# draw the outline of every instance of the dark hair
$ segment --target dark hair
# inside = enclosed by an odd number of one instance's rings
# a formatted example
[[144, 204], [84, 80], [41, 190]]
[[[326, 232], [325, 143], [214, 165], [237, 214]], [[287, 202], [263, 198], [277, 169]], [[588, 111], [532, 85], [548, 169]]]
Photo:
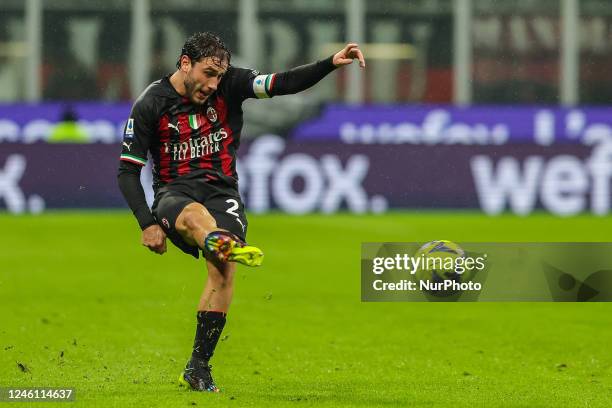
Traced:
[[180, 60], [183, 55], [189, 56], [193, 63], [198, 62], [201, 58], [212, 57], [219, 58], [219, 60], [226, 60], [228, 64], [230, 63], [231, 53], [219, 36], [216, 35], [210, 32], [197, 32], [190, 36], [185, 42], [180, 55], [177, 61], [177, 68], [180, 68]]

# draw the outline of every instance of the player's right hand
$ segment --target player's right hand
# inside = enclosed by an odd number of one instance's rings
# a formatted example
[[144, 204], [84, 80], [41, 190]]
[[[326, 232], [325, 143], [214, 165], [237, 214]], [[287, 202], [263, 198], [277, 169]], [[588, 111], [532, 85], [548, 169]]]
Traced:
[[166, 235], [162, 228], [158, 225], [152, 225], [142, 230], [142, 245], [148, 248], [152, 251], [161, 255], [167, 251], [166, 243]]

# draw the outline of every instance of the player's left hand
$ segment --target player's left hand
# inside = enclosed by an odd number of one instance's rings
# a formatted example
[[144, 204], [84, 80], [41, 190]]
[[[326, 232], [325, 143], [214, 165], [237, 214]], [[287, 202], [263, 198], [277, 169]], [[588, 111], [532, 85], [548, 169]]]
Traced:
[[356, 43], [348, 43], [344, 48], [334, 55], [333, 60], [333, 64], [337, 67], [351, 64], [355, 58], [357, 59], [361, 68], [365, 68], [365, 60], [363, 54]]

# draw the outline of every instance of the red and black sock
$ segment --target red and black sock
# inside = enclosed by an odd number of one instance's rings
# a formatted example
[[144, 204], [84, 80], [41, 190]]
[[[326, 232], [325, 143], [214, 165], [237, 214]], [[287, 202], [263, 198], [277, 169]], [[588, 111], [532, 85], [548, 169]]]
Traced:
[[197, 313], [197, 325], [195, 338], [193, 347], [192, 358], [203, 359], [201, 360], [209, 361], [213, 354], [226, 322], [226, 313], [215, 311], [201, 311]]

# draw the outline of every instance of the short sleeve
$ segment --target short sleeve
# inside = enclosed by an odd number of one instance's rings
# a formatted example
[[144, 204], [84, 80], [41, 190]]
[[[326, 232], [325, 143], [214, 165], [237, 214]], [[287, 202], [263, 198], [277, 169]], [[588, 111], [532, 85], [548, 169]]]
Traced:
[[141, 97], [134, 104], [124, 130], [122, 146], [121, 160], [137, 164], [142, 166], [146, 165], [147, 159], [147, 152], [155, 134], [155, 116], [152, 107], [148, 105], [146, 99]]

